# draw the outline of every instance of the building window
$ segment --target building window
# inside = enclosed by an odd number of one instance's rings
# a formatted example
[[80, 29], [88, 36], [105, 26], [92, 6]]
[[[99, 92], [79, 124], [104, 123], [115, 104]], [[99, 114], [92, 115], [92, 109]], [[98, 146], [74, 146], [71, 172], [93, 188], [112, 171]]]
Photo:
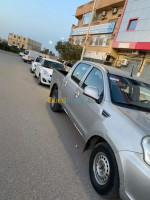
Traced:
[[24, 37], [24, 42], [26, 40]]
[[104, 34], [100, 35], [93, 35], [91, 39], [90, 45], [93, 46], [108, 46], [110, 42], [110, 41], [112, 38], [112, 34]]
[[14, 35], [14, 38], [16, 38], [16, 35]]
[[90, 23], [91, 13], [91, 12], [84, 14], [83, 21], [83, 25], [88, 24]]
[[134, 31], [136, 28], [138, 20], [138, 18], [134, 18], [136, 19], [130, 19], [127, 27], [127, 31]]
[[73, 37], [73, 42], [71, 42], [75, 45], [78, 45], [76, 44], [81, 45], [82, 45], [84, 38], [84, 36], [75, 36], [77, 37]]

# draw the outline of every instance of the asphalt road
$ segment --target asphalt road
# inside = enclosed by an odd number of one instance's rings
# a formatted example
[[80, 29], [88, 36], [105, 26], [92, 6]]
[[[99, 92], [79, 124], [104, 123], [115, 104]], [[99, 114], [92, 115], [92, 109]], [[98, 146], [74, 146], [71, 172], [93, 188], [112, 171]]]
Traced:
[[90, 182], [88, 170], [88, 165], [90, 152], [82, 153], [84, 146], [84, 141], [67, 116], [64, 112], [58, 113], [51, 112], [46, 98], [49, 96], [49, 87], [41, 86], [38, 85], [36, 80], [29, 71], [30, 65], [23, 62], [19, 56], [6, 52], [0, 51], [0, 200], [28, 200], [32, 199], [45, 200], [60, 200], [103, 200], [94, 190]]

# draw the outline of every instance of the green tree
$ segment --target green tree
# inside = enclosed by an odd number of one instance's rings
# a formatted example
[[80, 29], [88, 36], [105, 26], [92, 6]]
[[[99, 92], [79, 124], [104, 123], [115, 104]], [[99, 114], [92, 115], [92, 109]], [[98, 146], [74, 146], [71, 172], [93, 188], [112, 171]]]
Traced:
[[51, 50], [49, 53], [50, 56], [55, 56], [55, 55]]
[[49, 49], [45, 48], [43, 49], [43, 53], [48, 55], [49, 53]]
[[58, 41], [55, 47], [55, 48], [59, 53], [60, 60], [64, 60], [69, 62], [73, 64], [79, 60], [80, 60], [80, 59], [82, 52], [82, 47], [79, 45], [74, 45], [69, 42], [66, 42]]

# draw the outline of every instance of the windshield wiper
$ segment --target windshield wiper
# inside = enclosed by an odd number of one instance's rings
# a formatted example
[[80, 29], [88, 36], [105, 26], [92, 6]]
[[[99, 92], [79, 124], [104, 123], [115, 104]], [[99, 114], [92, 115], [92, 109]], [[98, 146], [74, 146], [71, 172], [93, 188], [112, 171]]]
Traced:
[[119, 102], [115, 102], [116, 105], [121, 105], [127, 107], [135, 108], [136, 109], [141, 109], [139, 110], [150, 112], [150, 108], [142, 107], [134, 104], [128, 103]]

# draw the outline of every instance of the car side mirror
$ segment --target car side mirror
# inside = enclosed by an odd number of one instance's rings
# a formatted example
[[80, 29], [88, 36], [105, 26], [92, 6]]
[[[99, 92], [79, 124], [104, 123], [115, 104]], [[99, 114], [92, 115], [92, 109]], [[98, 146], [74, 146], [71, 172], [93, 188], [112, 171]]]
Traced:
[[98, 101], [100, 97], [99, 95], [99, 91], [96, 87], [90, 86], [86, 86], [83, 92], [83, 94], [89, 97], [90, 97], [95, 100]]

